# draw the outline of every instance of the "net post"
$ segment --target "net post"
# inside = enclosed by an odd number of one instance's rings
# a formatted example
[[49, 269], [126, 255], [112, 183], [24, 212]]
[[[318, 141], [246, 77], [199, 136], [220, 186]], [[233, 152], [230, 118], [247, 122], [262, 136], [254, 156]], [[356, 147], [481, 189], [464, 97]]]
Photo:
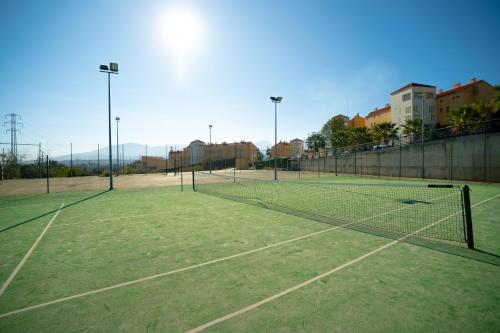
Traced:
[[468, 185], [463, 186], [463, 193], [464, 209], [466, 226], [467, 244], [470, 249], [474, 249], [474, 239], [473, 235], [472, 216], [471, 212], [470, 195], [470, 189]]
[[194, 192], [196, 192], [195, 185], [195, 176], [194, 167], [192, 167], [192, 188]]
[[46, 181], [47, 193], [48, 195], [50, 191], [49, 182], [49, 158], [47, 154], [46, 159]]

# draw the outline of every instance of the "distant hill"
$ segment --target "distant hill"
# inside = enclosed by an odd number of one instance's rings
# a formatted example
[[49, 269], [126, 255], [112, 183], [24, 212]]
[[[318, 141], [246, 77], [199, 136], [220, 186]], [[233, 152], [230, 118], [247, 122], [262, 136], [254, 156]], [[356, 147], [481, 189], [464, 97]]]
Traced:
[[[138, 160], [142, 156], [146, 155], [146, 146], [142, 144], [132, 143], [126, 143], [123, 148], [124, 152], [124, 159], [128, 161], [134, 160]], [[73, 153], [73, 161], [79, 161], [97, 160], [98, 153], [97, 149], [92, 151], [81, 153]], [[147, 146], [147, 152], [148, 156], [152, 156], [165, 157], [165, 146]], [[104, 147], [99, 149], [99, 157], [101, 161], [107, 160], [108, 156], [108, 147]], [[59, 161], [68, 161], [71, 159], [71, 155], [68, 154], [55, 157], [52, 159]], [[113, 158], [116, 158], [116, 144], [112, 148], [112, 154]], [[171, 144], [173, 145], [168, 145], [170, 150], [170, 146], [175, 146], [180, 148], [185, 146], [182, 144]], [[120, 143], [119, 147], [120, 159], [122, 159], [122, 146]]]

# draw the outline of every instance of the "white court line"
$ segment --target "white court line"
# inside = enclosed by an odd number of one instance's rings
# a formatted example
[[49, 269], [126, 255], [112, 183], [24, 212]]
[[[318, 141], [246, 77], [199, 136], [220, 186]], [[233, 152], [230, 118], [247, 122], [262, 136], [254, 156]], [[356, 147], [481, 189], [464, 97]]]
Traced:
[[[271, 302], [279, 298], [295, 291], [332, 274], [356, 263], [388, 248], [396, 244], [405, 239], [410, 237], [443, 221], [462, 212], [462, 209], [452, 214], [412, 233], [404, 236], [387, 244], [373, 250], [367, 253], [326, 272], [316, 276], [310, 279], [285, 290], [246, 307], [201, 325], [186, 332], [187, 333], [197, 333], [225, 321], [243, 314], [260, 306]], [[500, 196], [500, 193], [490, 198], [484, 200], [471, 206], [474, 207]]]
[[202, 263], [182, 268], [172, 271], [157, 274], [143, 278], [122, 283], [103, 288], [82, 293], [66, 297], [24, 308], [1, 314], [0, 313], [0, 318], [47, 306], [58, 303], [95, 294], [118, 288], [136, 284], [151, 280], [170, 275], [220, 262], [262, 251], [271, 248], [304, 239], [343, 227], [346, 227], [351, 224], [365, 222], [371, 219], [414, 206], [408, 206], [399, 208], [392, 211], [381, 213], [365, 219], [354, 222], [351, 222], [302, 236], [270, 245], [244, 252]]
[[49, 228], [50, 226], [59, 214], [64, 205], [64, 203], [62, 203], [60, 207], [50, 220], [36, 240], [28, 251], [11, 274], [9, 276], [2, 286], [0, 288], [0, 296], [2, 295], [13, 280], [22, 267], [30, 256], [45, 234]]
[[259, 248], [244, 252], [235, 254], [227, 257], [220, 258], [194, 265], [167, 272], [157, 274], [143, 278], [122, 283], [74, 295], [39, 304], [32, 306], [1, 314], [0, 313], [0, 318], [39, 308], [58, 303], [102, 292], [118, 288], [136, 284], [166, 276], [181, 272], [186, 271], [205, 266], [235, 258], [258, 252], [289, 243], [317, 235], [339, 228], [341, 226], [337, 226], [288, 240], [282, 242], [276, 243]]

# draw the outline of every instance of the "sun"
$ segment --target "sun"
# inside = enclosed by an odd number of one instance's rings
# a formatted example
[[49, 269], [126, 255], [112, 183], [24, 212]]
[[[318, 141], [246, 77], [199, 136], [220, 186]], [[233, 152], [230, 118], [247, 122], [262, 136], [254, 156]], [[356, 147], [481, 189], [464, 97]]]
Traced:
[[172, 57], [175, 66], [178, 72], [182, 73], [186, 71], [188, 66], [200, 52], [205, 41], [205, 25], [201, 16], [194, 9], [187, 7], [174, 7], [166, 10], [160, 17], [159, 24], [160, 43], [165, 46]]

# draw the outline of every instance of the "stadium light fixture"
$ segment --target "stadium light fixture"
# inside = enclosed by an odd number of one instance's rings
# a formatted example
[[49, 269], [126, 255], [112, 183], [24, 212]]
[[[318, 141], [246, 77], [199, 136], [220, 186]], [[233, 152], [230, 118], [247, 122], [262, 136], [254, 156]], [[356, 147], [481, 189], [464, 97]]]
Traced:
[[109, 148], [109, 190], [113, 190], [113, 179], [112, 172], [113, 174], [112, 161], [112, 151], [111, 128], [111, 104], [110, 81], [110, 74], [118, 74], [118, 63], [111, 63], [108, 65], [100, 65], [99, 70], [104, 73], [108, 73], [108, 130], [109, 144], [108, 142]]
[[275, 142], [274, 149], [275, 147], [274, 160], [274, 180], [277, 180], [277, 104], [282, 102], [282, 97], [278, 97], [280, 96], [276, 97], [270, 97], [271, 101], [275, 104]]

